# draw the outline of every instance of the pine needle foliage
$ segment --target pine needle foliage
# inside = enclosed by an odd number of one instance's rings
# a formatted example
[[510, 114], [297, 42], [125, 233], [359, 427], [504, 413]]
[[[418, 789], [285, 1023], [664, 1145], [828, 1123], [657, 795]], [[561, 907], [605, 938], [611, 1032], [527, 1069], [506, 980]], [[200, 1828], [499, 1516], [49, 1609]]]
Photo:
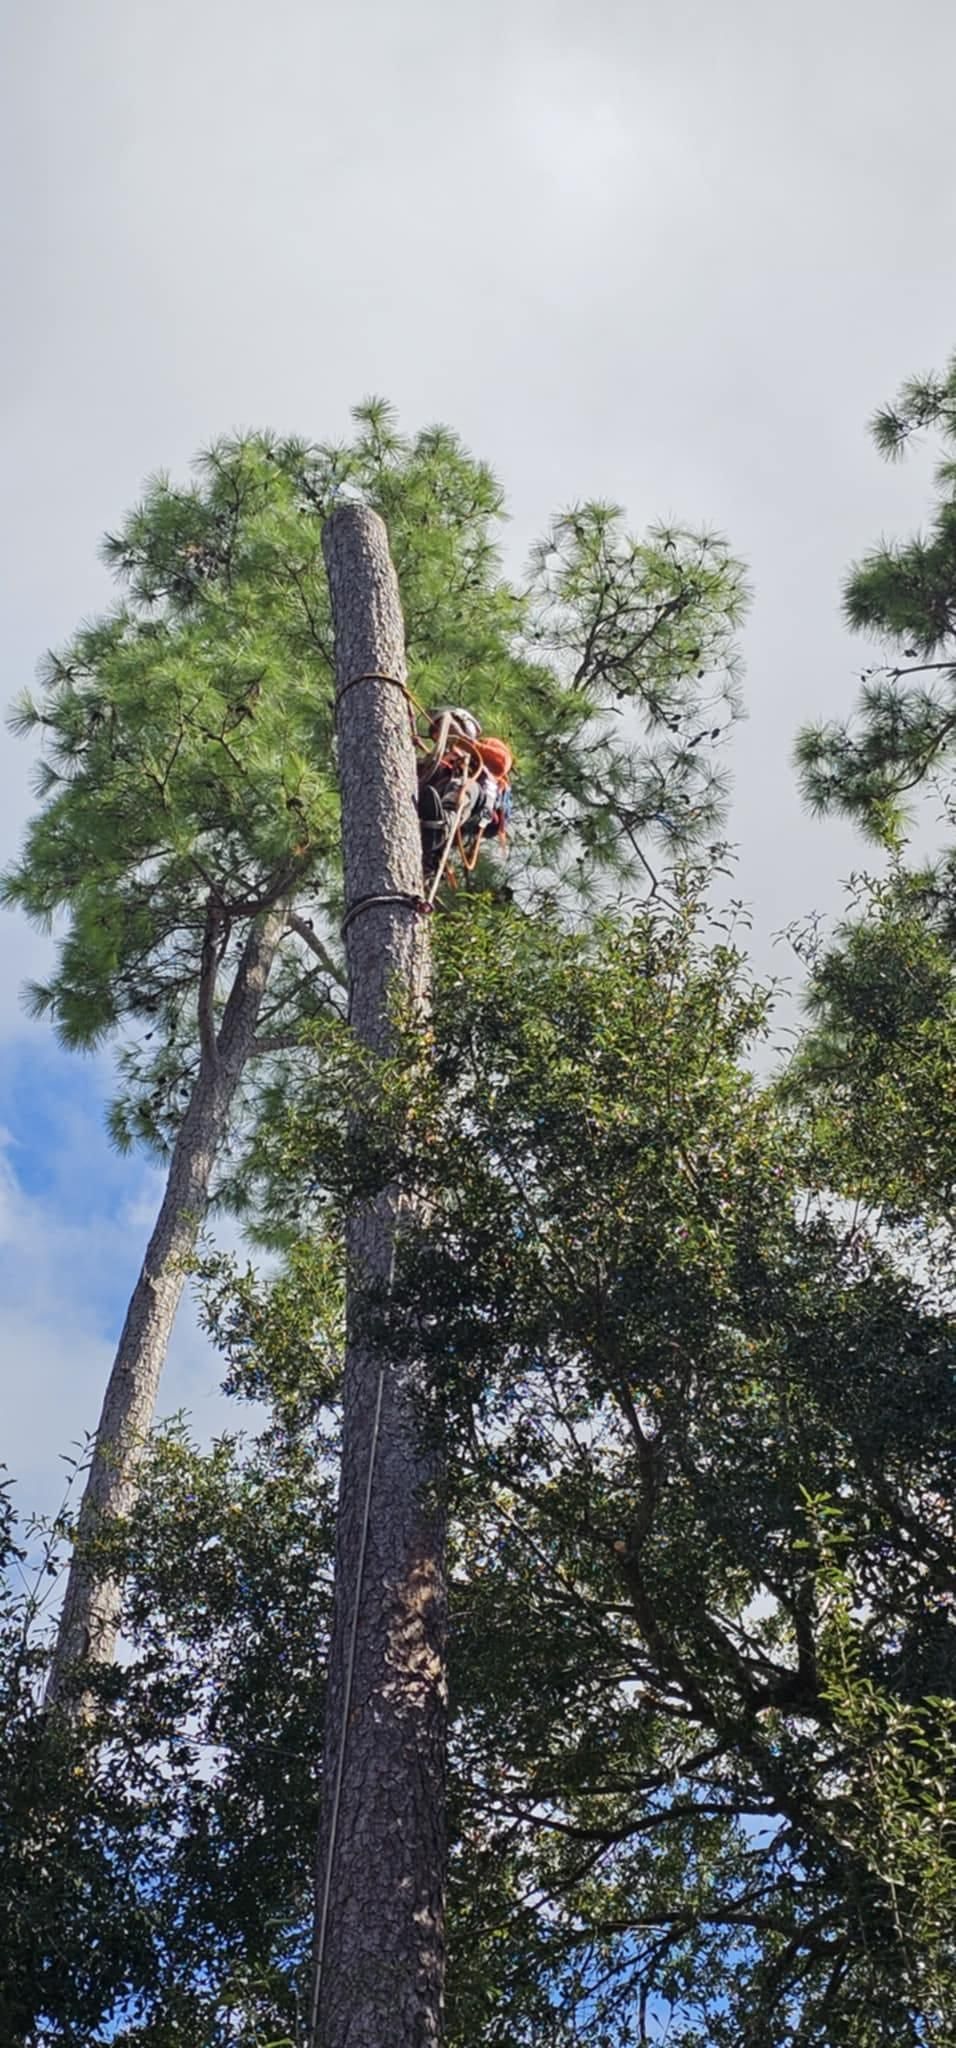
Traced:
[[122, 588], [119, 603], [44, 662], [37, 691], [23, 695], [10, 719], [15, 731], [39, 737], [38, 809], [2, 896], [57, 936], [55, 973], [28, 993], [33, 1014], [49, 1016], [66, 1045], [86, 1048], [128, 1028], [123, 1090], [111, 1123], [117, 1140], [169, 1144], [199, 1055], [196, 1000], [205, 949], [214, 948], [219, 1008], [250, 920], [282, 896], [307, 908], [314, 934], [327, 940], [326, 964], [288, 939], [263, 1021], [263, 1036], [282, 1037], [329, 999], [343, 970], [338, 942], [338, 824], [329, 609], [320, 545], [321, 518], [343, 494], [363, 497], [385, 517], [402, 589], [412, 690], [423, 704], [465, 702], [512, 743], [518, 762], [514, 881], [523, 867], [585, 893], [641, 868], [640, 840], [682, 845], [716, 824], [724, 789], [712, 756], [735, 709], [735, 636], [745, 601], [743, 574], [722, 542], [677, 532], [628, 542], [619, 512], [595, 505], [558, 520], [523, 589], [503, 577], [498, 550], [504, 499], [494, 476], [444, 427], [403, 437], [387, 404], [372, 400], [355, 410], [353, 440], [335, 448], [253, 434], [221, 441], [199, 458], [187, 487], [158, 475], [103, 551]]
[[933, 428], [945, 451], [936, 472], [937, 495], [927, 532], [900, 543], [882, 543], [852, 569], [844, 590], [844, 610], [849, 627], [887, 643], [890, 658], [865, 669], [855, 718], [806, 727], [797, 740], [796, 759], [805, 797], [814, 811], [838, 811], [854, 818], [871, 835], [891, 845], [899, 845], [914, 792], [928, 789], [941, 796], [948, 815], [952, 814], [952, 766], [956, 744], [956, 356], [942, 376], [909, 380], [895, 403], [877, 413], [870, 427], [878, 449], [892, 460], [902, 454], [912, 437]]
[[782, 1084], [782, 1093], [808, 1118], [819, 1171], [841, 1195], [893, 1228], [919, 1236], [919, 1264], [925, 1272], [948, 1258], [956, 1215], [956, 980], [949, 890], [941, 890], [935, 872], [910, 873], [896, 867], [886, 879], [858, 883], [849, 915], [813, 965], [805, 995], [811, 1021]]

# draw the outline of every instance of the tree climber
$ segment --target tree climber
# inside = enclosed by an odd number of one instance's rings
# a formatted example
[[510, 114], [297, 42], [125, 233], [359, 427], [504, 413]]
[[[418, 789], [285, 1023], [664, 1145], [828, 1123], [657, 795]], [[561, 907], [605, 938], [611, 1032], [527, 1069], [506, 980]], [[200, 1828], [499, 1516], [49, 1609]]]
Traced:
[[483, 842], [497, 838], [504, 842], [511, 805], [509, 778], [514, 760], [510, 748], [500, 739], [482, 736], [480, 723], [463, 707], [448, 707], [432, 715], [429, 726], [431, 744], [419, 765], [418, 809], [421, 822], [425, 877], [438, 882], [454, 847], [468, 873], [474, 868]]

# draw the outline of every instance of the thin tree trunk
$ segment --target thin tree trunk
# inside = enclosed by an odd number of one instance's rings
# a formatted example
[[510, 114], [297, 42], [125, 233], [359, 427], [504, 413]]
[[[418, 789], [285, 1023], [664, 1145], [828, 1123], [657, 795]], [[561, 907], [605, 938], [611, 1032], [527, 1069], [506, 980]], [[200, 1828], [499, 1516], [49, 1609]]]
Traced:
[[[423, 1415], [428, 1393], [414, 1369], [380, 1354], [362, 1331], [362, 1288], [388, 1284], [399, 1217], [398, 1199], [387, 1194], [353, 1214], [348, 1229], [349, 1292], [340, 1489], [319, 1844], [310, 2048], [433, 2048], [441, 2039], [444, 1968], [445, 1781], [446, 1718], [444, 1529], [440, 1451]], [[402, 614], [384, 525], [368, 508], [348, 504], [331, 515], [323, 535], [336, 635], [337, 716], [352, 1028], [376, 1052], [389, 1047], [391, 996], [410, 998], [423, 1016], [427, 1000], [428, 959], [414, 760], [408, 705], [399, 687], [406, 676]]]
[[[71, 1563], [45, 1699], [51, 1705], [70, 1695], [72, 1671], [78, 1662], [110, 1663], [121, 1623], [121, 1585], [95, 1574], [83, 1552], [103, 1519], [128, 1514], [136, 1496], [138, 1461], [153, 1419], [160, 1378], [185, 1278], [186, 1261], [194, 1248], [207, 1211], [211, 1179], [237, 1089], [253, 1045], [257, 1021], [278, 944], [287, 924], [287, 910], [277, 906], [264, 913], [250, 930], [217, 1035], [212, 1028], [211, 1007], [206, 1011], [197, 1079], [174, 1146], [163, 1200], [127, 1311], [105, 1395], [78, 1520], [77, 1541]], [[201, 1009], [212, 992], [212, 975], [200, 995]]]

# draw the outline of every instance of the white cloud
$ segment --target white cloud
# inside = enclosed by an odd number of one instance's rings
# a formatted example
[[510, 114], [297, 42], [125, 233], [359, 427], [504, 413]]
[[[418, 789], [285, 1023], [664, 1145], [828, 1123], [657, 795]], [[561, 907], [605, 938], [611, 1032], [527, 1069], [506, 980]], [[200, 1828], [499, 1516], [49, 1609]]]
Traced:
[[[71, 1133], [67, 1119], [63, 1157], [58, 1162], [58, 1189], [74, 1192], [69, 1215], [55, 1192], [29, 1195], [17, 1179], [8, 1134], [0, 1156], [0, 1386], [3, 1390], [3, 1426], [0, 1456], [18, 1482], [18, 1496], [26, 1508], [48, 1511], [59, 1503], [65, 1471], [63, 1460], [95, 1430], [128, 1293], [134, 1282], [161, 1195], [161, 1175], [132, 1165], [110, 1206], [83, 1217], [76, 1197], [77, 1179], [91, 1162], [89, 1125], [78, 1119]], [[187, 1292], [180, 1309], [160, 1394], [159, 1416], [187, 1410], [198, 1438], [205, 1441], [222, 1429], [249, 1426], [249, 1411], [238, 1412], [220, 1393], [221, 1361], [198, 1326], [192, 1299]], [[224, 1248], [236, 1247], [239, 1237], [227, 1221], [215, 1235]]]
[[569, 206], [587, 214], [592, 232], [607, 232], [628, 195], [627, 173], [645, 171], [649, 160], [671, 164], [680, 154], [681, 137], [658, 110], [649, 135], [647, 122], [616, 97], [606, 66], [570, 57], [529, 52], [510, 78], [510, 128], [516, 152], [538, 179], [547, 213]]
[[[839, 586], [846, 564], [882, 531], [905, 532], [924, 515], [927, 463], [885, 470], [865, 441], [864, 418], [911, 371], [940, 364], [956, 341], [956, 193], [950, 167], [956, 16], [947, 0], [924, 0], [904, 18], [891, 0], [810, 0], [788, 11], [759, 0], [669, 0], [490, 0], [470, 10], [427, 0], [361, 0], [350, 9], [315, 8], [312, 0], [166, 0], [162, 7], [54, 0], [5, 11], [0, 158], [16, 202], [3, 221], [2, 399], [6, 486], [0, 512], [1, 700], [30, 681], [37, 657], [110, 595], [95, 546], [157, 465], [181, 471], [196, 446], [239, 423], [268, 423], [323, 437], [344, 431], [349, 404], [371, 389], [392, 394], [409, 424], [446, 417], [500, 470], [514, 507], [513, 559], [556, 506], [591, 492], [627, 504], [636, 523], [670, 513], [719, 525], [751, 562], [757, 597], [747, 643], [750, 720], [735, 748], [742, 893], [754, 900], [759, 957], [776, 967], [769, 934], [796, 914], [837, 901], [839, 876], [862, 859], [852, 832], [802, 814], [788, 754], [800, 718], [848, 707], [865, 654], [839, 624]], [[122, 1297], [142, 1253], [153, 1183], [138, 1166], [85, 1221], [63, 1192], [107, 1177], [106, 1154], [87, 1137], [43, 1131], [7, 1199], [0, 1363], [22, 1415], [7, 1437], [32, 1471], [95, 1417], [117, 1317], [104, 1311], [105, 1275]], [[17, 1008], [19, 982], [42, 969], [46, 941], [6, 916], [0, 925], [0, 1046], [43, 1039]], [[0, 743], [0, 865], [12, 856], [30, 808], [27, 747]], [[182, 1318], [166, 1385], [215, 1412], [216, 1368]]]

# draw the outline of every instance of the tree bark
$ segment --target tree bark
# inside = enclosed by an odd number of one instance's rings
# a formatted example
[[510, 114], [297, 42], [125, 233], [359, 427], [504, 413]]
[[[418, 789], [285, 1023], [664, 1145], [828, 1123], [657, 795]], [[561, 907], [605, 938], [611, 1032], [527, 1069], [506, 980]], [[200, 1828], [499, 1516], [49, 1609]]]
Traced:
[[[363, 1331], [362, 1290], [388, 1285], [400, 1212], [398, 1199], [388, 1193], [354, 1212], [346, 1229], [349, 1276], [342, 1450], [317, 1879], [314, 1963], [309, 2048], [431, 2048], [441, 2040], [444, 1969], [446, 1614], [440, 1449], [426, 1416], [428, 1391], [414, 1367], [381, 1355]], [[361, 1042], [380, 1053], [390, 1045], [390, 999], [408, 997], [425, 1018], [429, 957], [409, 706], [400, 687], [406, 675], [402, 611], [384, 524], [371, 510], [351, 503], [333, 512], [322, 535], [333, 609], [351, 1023]]]
[[[79, 1662], [112, 1662], [121, 1621], [122, 1588], [116, 1581], [97, 1575], [83, 1553], [103, 1520], [128, 1514], [136, 1497], [139, 1456], [150, 1428], [173, 1323], [184, 1286], [187, 1259], [193, 1251], [207, 1211], [211, 1178], [244, 1067], [253, 1049], [257, 1021], [277, 948], [287, 924], [287, 910], [277, 906], [262, 914], [249, 933], [217, 1034], [203, 1027], [199, 1072], [174, 1146], [163, 1200], [127, 1311], [105, 1395], [79, 1515], [77, 1533], [46, 1691], [46, 1703], [53, 1706], [73, 1693], [72, 1673]], [[200, 990], [201, 1013], [209, 991]]]

